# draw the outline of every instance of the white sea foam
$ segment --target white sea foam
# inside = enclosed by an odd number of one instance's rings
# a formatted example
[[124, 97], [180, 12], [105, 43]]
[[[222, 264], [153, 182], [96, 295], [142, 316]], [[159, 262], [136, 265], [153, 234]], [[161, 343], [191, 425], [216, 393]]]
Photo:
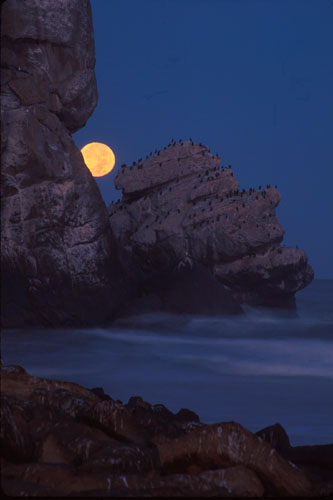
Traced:
[[121, 321], [109, 328], [79, 329], [11, 330], [2, 332], [2, 353], [4, 364], [22, 364], [32, 375], [74, 381], [87, 387], [102, 386], [112, 397], [124, 400], [133, 395], [140, 395], [152, 403], [161, 402], [174, 411], [185, 406], [197, 412], [205, 422], [217, 422], [225, 419], [238, 421], [254, 431], [278, 421], [285, 426], [295, 444], [333, 442], [332, 428], [333, 410], [331, 395], [333, 391], [333, 282], [322, 289], [319, 282], [315, 296], [305, 289], [303, 296], [308, 300], [301, 302], [299, 317], [286, 317], [273, 311], [248, 309], [245, 315], [232, 317], [180, 316], [161, 314], [152, 314]]

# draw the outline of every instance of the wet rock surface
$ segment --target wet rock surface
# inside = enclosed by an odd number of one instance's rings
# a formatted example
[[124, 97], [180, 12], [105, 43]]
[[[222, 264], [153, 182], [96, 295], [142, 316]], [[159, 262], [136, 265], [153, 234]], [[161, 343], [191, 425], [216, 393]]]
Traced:
[[121, 274], [116, 245], [108, 221], [107, 210], [95, 181], [86, 167], [81, 154], [72, 140], [71, 133], [84, 126], [97, 104], [97, 90], [94, 69], [95, 64], [94, 41], [90, 4], [88, 0], [54, 2], [49, 0], [43, 2], [7, 0], [1, 4], [1, 119], [2, 123], [1, 146], [1, 218], [2, 326], [95, 324], [110, 316], [119, 302], [119, 286], [116, 290]]
[[235, 422], [225, 422], [209, 425], [202, 424], [194, 412], [182, 408], [176, 415], [161, 404], [151, 405], [138, 396], [130, 398], [127, 404], [115, 401], [100, 389], [97, 394], [76, 384], [33, 377], [22, 368], [4, 366], [1, 370], [1, 458], [2, 491], [8, 496], [41, 496], [180, 497], [316, 497], [332, 494], [332, 445], [323, 446], [291, 447], [284, 429], [278, 424], [253, 434]]
[[[187, 312], [188, 306], [180, 300], [176, 303], [162, 290], [154, 289], [154, 280], [164, 284], [166, 276], [185, 268], [194, 270], [192, 276], [195, 283], [195, 267], [200, 265], [221, 285], [220, 294], [224, 293], [224, 299], [220, 300], [220, 313], [235, 312], [236, 304], [245, 303], [259, 305], [294, 307], [294, 293], [306, 286], [314, 278], [304, 250], [281, 247], [284, 231], [277, 219], [275, 211], [281, 199], [281, 195], [276, 188], [268, 186], [246, 191], [241, 189], [231, 167], [222, 166], [218, 155], [212, 155], [208, 147], [190, 140], [170, 143], [167, 147], [142, 160], [121, 168], [115, 180], [115, 186], [123, 191], [123, 199], [118, 203], [109, 205], [110, 224], [117, 239], [131, 254], [138, 265], [151, 280], [143, 288], [143, 295], [152, 292], [161, 300], [160, 309]], [[197, 308], [197, 312], [205, 313], [206, 304], [204, 300], [202, 310]], [[204, 284], [201, 290], [207, 291], [210, 287]]]

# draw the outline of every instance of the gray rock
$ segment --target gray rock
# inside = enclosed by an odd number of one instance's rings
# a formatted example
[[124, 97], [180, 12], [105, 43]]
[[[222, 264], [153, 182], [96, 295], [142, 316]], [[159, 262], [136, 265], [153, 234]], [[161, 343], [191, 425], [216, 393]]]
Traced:
[[[173, 268], [181, 268], [190, 263], [196, 263], [206, 267], [224, 287], [224, 300], [220, 297], [221, 312], [228, 310], [232, 297], [236, 303], [294, 307], [294, 293], [309, 284], [313, 278], [313, 271], [307, 262], [307, 256], [303, 250], [280, 247], [285, 232], [277, 219], [275, 210], [281, 199], [280, 193], [273, 187], [240, 192], [238, 183], [231, 168], [220, 168], [220, 158], [212, 155], [207, 147], [187, 140], [181, 144], [172, 145], [136, 165], [121, 168], [115, 180], [116, 187], [123, 191], [123, 201], [109, 207], [109, 216], [112, 229], [120, 243], [126, 247], [146, 276], [164, 283], [160, 276], [164, 272], [167, 276]], [[197, 309], [194, 301], [189, 309]]]
[[90, 324], [100, 322], [112, 315], [121, 297], [123, 287], [118, 287], [122, 269], [117, 258], [118, 251], [108, 221], [107, 211], [98, 188], [70, 134], [84, 126], [97, 104], [97, 91], [94, 71], [95, 55], [90, 4], [88, 0], [44, 1], [28, 0], [24, 2], [8, 0], [2, 5], [2, 56], [1, 63], [4, 74], [1, 90], [2, 100], [2, 215], [2, 245], [1, 249], [3, 326]]

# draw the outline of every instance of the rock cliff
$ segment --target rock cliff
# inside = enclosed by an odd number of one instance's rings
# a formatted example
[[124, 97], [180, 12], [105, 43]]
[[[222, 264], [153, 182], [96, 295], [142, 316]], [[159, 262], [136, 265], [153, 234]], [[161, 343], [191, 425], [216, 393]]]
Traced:
[[168, 274], [172, 269], [199, 264], [205, 266], [224, 286], [238, 303], [276, 306], [291, 306], [294, 302], [294, 293], [307, 285], [314, 277], [303, 250], [281, 246], [284, 230], [277, 219], [275, 210], [282, 197], [275, 187], [268, 186], [246, 191], [240, 188], [231, 166], [223, 167], [218, 155], [213, 156], [207, 146], [190, 141], [173, 141], [161, 151], [156, 151], [144, 160], [140, 159], [129, 166], [123, 165], [115, 180], [116, 187], [122, 190], [123, 198], [120, 203], [109, 206], [110, 223], [113, 231], [119, 241], [133, 256], [146, 275], [160, 275], [163, 270]]
[[[108, 213], [98, 188], [70, 135], [84, 125], [96, 106], [97, 93], [94, 69], [95, 61], [93, 32], [89, 0], [36, 1], [7, 0], [2, 3], [1, 106], [2, 135], [1, 140], [2, 167], [1, 174], [1, 218], [2, 326], [97, 324], [110, 320], [117, 314], [156, 310], [212, 314], [241, 312], [241, 303], [292, 306], [295, 292], [308, 284], [314, 276], [304, 251], [280, 246], [284, 231], [276, 218], [275, 209], [281, 198], [277, 190], [269, 186], [248, 192], [241, 190], [231, 168], [220, 166], [220, 157], [212, 155], [207, 147], [192, 141], [171, 142], [169, 146], [127, 167], [123, 165], [116, 178], [116, 187], [124, 192], [122, 201], [109, 207]], [[124, 299], [136, 295], [129, 305]]]
[[97, 104], [97, 90], [94, 70], [95, 62], [93, 29], [89, 0], [27, 1], [6, 0], [2, 5], [1, 104], [2, 140], [1, 146], [2, 162], [1, 180], [2, 200], [2, 309], [4, 326], [44, 325], [88, 323], [102, 321], [116, 306], [119, 296], [115, 290], [120, 277], [117, 250], [109, 225], [107, 211], [97, 186], [70, 135], [84, 125]]

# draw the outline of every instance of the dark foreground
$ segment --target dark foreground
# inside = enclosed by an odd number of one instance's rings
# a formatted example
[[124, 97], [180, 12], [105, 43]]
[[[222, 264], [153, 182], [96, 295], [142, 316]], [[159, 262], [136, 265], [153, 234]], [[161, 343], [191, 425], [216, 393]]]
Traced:
[[286, 433], [279, 424], [253, 434], [234, 421], [208, 425], [202, 424], [195, 413], [184, 409], [175, 414], [162, 405], [151, 405], [140, 398], [131, 398], [126, 405], [105, 395], [101, 388], [89, 390], [73, 383], [48, 380], [28, 375], [22, 367], [6, 366], [1, 369], [1, 429], [2, 483], [3, 493], [10, 496], [45, 496], [164, 497], [181, 496], [188, 497], [207, 496], [230, 497], [315, 497], [333, 495], [333, 445], [291, 447]]

